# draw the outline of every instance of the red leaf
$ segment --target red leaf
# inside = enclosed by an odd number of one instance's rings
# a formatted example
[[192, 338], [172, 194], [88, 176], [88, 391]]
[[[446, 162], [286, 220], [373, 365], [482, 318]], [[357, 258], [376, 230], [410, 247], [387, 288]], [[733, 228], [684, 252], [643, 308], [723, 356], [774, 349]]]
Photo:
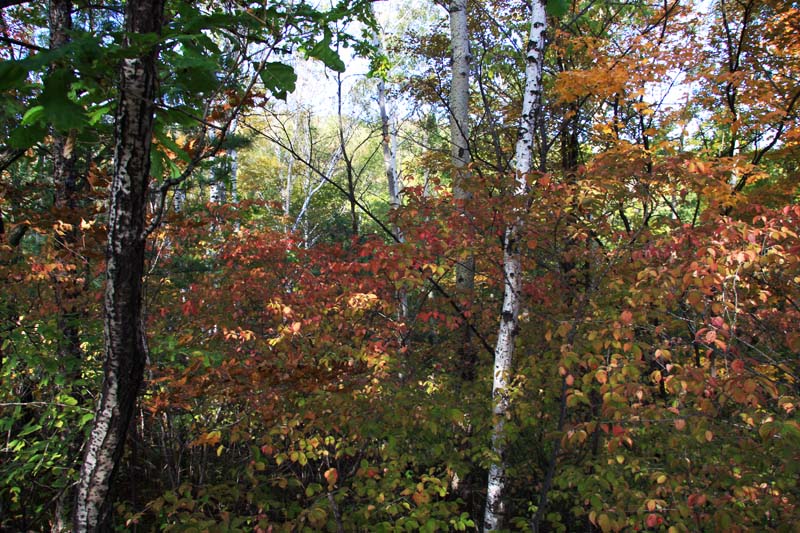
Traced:
[[655, 528], [663, 522], [663, 518], [659, 514], [651, 513], [646, 517], [646, 523], [647, 527], [651, 528]]

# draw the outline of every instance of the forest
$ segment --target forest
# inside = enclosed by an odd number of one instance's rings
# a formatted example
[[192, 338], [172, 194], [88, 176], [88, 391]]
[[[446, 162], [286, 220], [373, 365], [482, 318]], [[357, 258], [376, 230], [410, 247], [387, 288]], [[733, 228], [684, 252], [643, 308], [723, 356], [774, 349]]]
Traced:
[[511, 531], [556, 532], [795, 532], [800, 516], [800, 3], [784, 0], [51, 0], [0, 0], [0, 531], [102, 532]]

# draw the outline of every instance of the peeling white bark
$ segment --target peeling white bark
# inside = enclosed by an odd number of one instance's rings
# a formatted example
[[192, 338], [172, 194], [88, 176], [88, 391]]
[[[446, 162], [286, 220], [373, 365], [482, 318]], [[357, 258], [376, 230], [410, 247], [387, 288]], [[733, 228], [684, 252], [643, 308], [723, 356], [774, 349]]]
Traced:
[[[504, 295], [495, 354], [493, 389], [493, 418], [494, 422], [491, 439], [493, 453], [496, 458], [490, 468], [487, 486], [487, 500], [484, 518], [484, 531], [495, 531], [503, 526], [505, 507], [506, 466], [505, 462], [506, 440], [504, 424], [509, 408], [509, 401], [507, 392], [508, 378], [513, 368], [514, 345], [518, 330], [518, 316], [520, 307], [522, 274], [518, 238], [524, 223], [521, 212], [505, 231], [503, 267], [504, 279]], [[536, 119], [540, 111], [542, 90], [542, 68], [545, 43], [546, 17], [544, 0], [534, 0], [532, 7], [530, 36], [526, 52], [526, 80], [522, 114], [515, 154], [515, 170], [516, 176], [515, 195], [525, 195], [528, 188], [527, 175], [531, 169]]]

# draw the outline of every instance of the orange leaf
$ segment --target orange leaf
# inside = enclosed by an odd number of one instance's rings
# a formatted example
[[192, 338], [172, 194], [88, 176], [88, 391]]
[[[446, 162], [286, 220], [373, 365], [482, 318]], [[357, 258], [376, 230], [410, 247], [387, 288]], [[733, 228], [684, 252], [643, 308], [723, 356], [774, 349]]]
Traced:
[[323, 474], [328, 484], [329, 489], [332, 489], [335, 485], [338, 479], [338, 471], [334, 468], [330, 468]]

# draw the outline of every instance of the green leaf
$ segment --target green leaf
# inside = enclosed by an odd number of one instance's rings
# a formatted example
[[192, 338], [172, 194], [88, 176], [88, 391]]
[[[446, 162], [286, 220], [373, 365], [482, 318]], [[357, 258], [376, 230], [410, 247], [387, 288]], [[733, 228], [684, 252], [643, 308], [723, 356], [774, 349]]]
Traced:
[[180, 48], [181, 54], [171, 56], [170, 70], [174, 72], [177, 76], [173, 78], [173, 83], [176, 87], [180, 87], [191, 93], [203, 93], [211, 91], [217, 87], [219, 82], [216, 74], [218, 66], [216, 55], [207, 53], [198, 47], [183, 44]]
[[163, 155], [160, 151], [156, 149], [152, 149], [150, 155], [150, 176], [156, 180], [160, 180], [163, 176], [163, 160], [162, 162]]
[[18, 61], [4, 61], [0, 63], [0, 90], [4, 91], [18, 87], [23, 84], [28, 73], [28, 69], [24, 67], [22, 63]]
[[21, 123], [24, 127], [25, 126], [38, 123], [43, 117], [45, 110], [44, 106], [38, 105], [29, 109], [23, 116]]
[[318, 59], [324, 63], [329, 68], [337, 72], [345, 72], [345, 64], [339, 56], [337, 52], [330, 47], [332, 40], [332, 36], [329, 31], [326, 31], [323, 39], [308, 50], [306, 56]]
[[59, 397], [60, 403], [70, 406], [77, 406], [78, 404], [78, 400], [68, 395], [62, 395]]
[[45, 118], [56, 130], [65, 131], [73, 129], [82, 129], [88, 122], [83, 108], [70, 99], [71, 87], [74, 77], [73, 73], [64, 69], [59, 69], [50, 74], [45, 80], [44, 89], [38, 100], [46, 112], [41, 118]]
[[260, 73], [261, 79], [266, 89], [270, 90], [275, 97], [285, 101], [289, 92], [293, 92], [296, 86], [297, 76], [292, 66], [277, 62], [268, 62]]
[[23, 429], [18, 435], [18, 437], [23, 437], [40, 430], [42, 428], [41, 424], [34, 424]]
[[111, 104], [105, 104], [107, 105], [102, 105], [91, 110], [88, 117], [88, 125], [93, 126], [99, 122], [103, 117], [107, 116], [111, 112], [112, 106]]
[[546, 11], [548, 14], [556, 18], [560, 18], [568, 12], [569, 8], [569, 3], [565, 0], [547, 0]]
[[9, 136], [8, 143], [12, 148], [21, 149], [27, 149], [43, 139], [47, 133], [47, 127], [41, 124], [33, 124], [35, 125], [21, 126], [13, 130]]

